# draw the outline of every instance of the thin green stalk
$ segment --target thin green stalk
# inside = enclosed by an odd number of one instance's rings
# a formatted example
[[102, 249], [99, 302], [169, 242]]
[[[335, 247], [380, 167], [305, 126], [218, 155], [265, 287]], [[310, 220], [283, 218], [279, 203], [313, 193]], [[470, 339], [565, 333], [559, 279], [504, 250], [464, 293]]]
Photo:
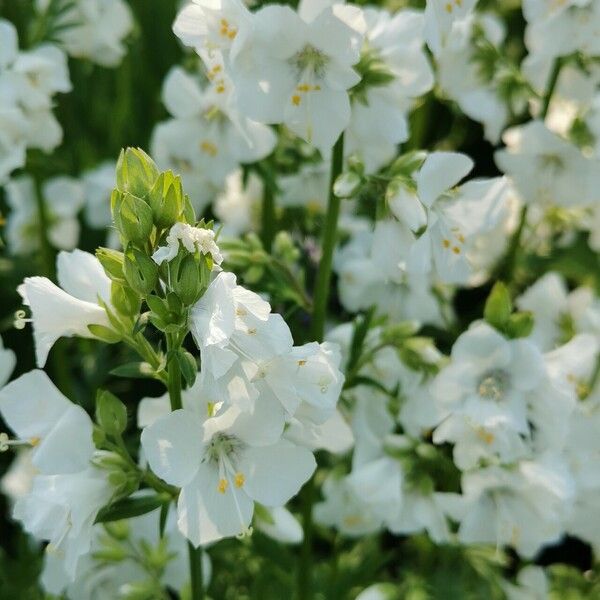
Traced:
[[[522, 236], [527, 219], [528, 209], [528, 205], [524, 204], [521, 210], [519, 222], [518, 226], [510, 242], [508, 250], [504, 260], [503, 265], [499, 272], [499, 277], [508, 281], [512, 279], [516, 265]], [[552, 97], [555, 90], [564, 60], [559, 56], [554, 62], [549, 78], [545, 94], [543, 98], [541, 111], [539, 116], [542, 121], [546, 119]]]
[[334, 146], [332, 158], [328, 205], [322, 237], [322, 254], [316, 279], [315, 286], [311, 332], [311, 339], [319, 342], [323, 340], [326, 316], [331, 284], [331, 275], [333, 255], [337, 233], [337, 226], [341, 200], [333, 192], [333, 186], [337, 177], [342, 173], [343, 163], [344, 142], [342, 134]]
[[261, 239], [264, 247], [267, 252], [270, 252], [272, 246], [272, 242], [276, 232], [275, 195], [271, 183], [265, 179], [263, 181], [263, 196], [261, 216]]
[[172, 411], [174, 411], [182, 408], [182, 398], [181, 393], [182, 385], [180, 368], [177, 359], [171, 355], [171, 352], [177, 351], [179, 348], [176, 344], [175, 337], [171, 334], [167, 334], [168, 366], [168, 370], [167, 387]]
[[[325, 322], [330, 291], [333, 254], [337, 235], [337, 227], [340, 208], [340, 199], [333, 192], [333, 187], [337, 177], [341, 174], [343, 167], [344, 140], [342, 134], [336, 143], [333, 149], [327, 213], [325, 219], [322, 237], [322, 254], [316, 279], [315, 285], [311, 331], [311, 339], [321, 342], [324, 336]], [[302, 516], [304, 535], [297, 575], [297, 594], [298, 600], [308, 600], [312, 595], [312, 566], [313, 550], [312, 546], [313, 526], [313, 509], [316, 493], [314, 478], [311, 478], [305, 485], [302, 492]]]
[[[180, 367], [177, 358], [172, 355], [180, 349], [182, 339], [175, 334], [167, 334], [168, 375], [167, 380], [167, 386], [172, 412], [182, 408], [182, 379]], [[204, 600], [205, 596], [204, 591], [201, 558], [201, 550], [196, 550], [192, 544], [188, 543], [191, 589], [191, 600]]]
[[188, 547], [189, 563], [191, 579], [191, 596], [192, 600], [204, 600], [205, 596], [203, 582], [202, 548], [197, 549], [188, 541]]

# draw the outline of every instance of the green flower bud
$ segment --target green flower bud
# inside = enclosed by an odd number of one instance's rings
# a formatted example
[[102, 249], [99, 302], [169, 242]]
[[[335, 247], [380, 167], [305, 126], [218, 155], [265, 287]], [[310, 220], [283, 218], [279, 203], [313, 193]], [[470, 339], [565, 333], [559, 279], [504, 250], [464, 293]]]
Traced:
[[497, 329], [504, 330], [512, 311], [512, 302], [507, 287], [501, 282], [497, 282], [492, 289], [486, 301], [484, 309], [484, 318], [488, 323]]
[[149, 205], [142, 199], [127, 192], [114, 191], [111, 200], [113, 219], [116, 227], [126, 241], [131, 241], [137, 244], [142, 245], [148, 241], [152, 232], [153, 226], [153, 212]]
[[128, 192], [140, 198], [146, 197], [159, 175], [158, 169], [155, 163], [144, 151], [139, 148], [128, 148], [121, 151], [118, 161], [116, 171], [117, 186], [120, 191]]
[[113, 281], [111, 288], [111, 304], [120, 314], [127, 316], [134, 316], [139, 313], [141, 302], [140, 298], [136, 292], [129, 287]]
[[340, 198], [350, 198], [356, 195], [360, 189], [362, 181], [359, 175], [353, 172], [345, 172], [338, 176], [335, 182], [334, 181], [333, 191], [336, 196]]
[[208, 280], [208, 274], [202, 271], [207, 271], [206, 262], [204, 259], [187, 253], [178, 263], [177, 267], [171, 270], [171, 287], [184, 305], [189, 306], [195, 303], [200, 297], [205, 289], [205, 285]]
[[130, 246], [129, 246], [125, 253], [124, 264], [124, 274], [127, 282], [132, 289], [144, 298], [154, 289], [158, 281], [158, 267], [154, 261], [144, 253]]
[[101, 247], [96, 249], [96, 255], [108, 277], [113, 281], [121, 283], [125, 283], [125, 279], [123, 271], [124, 256], [122, 252], [115, 250]]
[[154, 222], [158, 228], [164, 229], [169, 227], [179, 220], [184, 209], [185, 199], [180, 177], [175, 175], [171, 171], [167, 171], [160, 174], [151, 190], [149, 194], [149, 203], [152, 211]]
[[513, 339], [517, 338], [528, 337], [532, 331], [535, 323], [533, 314], [527, 310], [523, 312], [518, 312], [510, 316], [506, 324], [505, 330], [508, 336]]
[[127, 411], [125, 405], [115, 396], [111, 393], [105, 390], [99, 390], [96, 399], [96, 420], [99, 426], [110, 436], [121, 436], [127, 425]]

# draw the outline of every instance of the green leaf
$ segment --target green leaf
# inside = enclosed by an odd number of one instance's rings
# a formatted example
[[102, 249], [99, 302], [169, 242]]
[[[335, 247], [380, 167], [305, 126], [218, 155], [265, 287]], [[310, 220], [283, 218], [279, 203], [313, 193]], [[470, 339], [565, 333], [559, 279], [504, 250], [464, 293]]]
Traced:
[[486, 301], [484, 309], [484, 317], [487, 322], [498, 330], [504, 330], [512, 312], [512, 304], [508, 290], [504, 283], [498, 281], [492, 289]]
[[170, 497], [166, 494], [156, 494], [156, 495], [122, 499], [108, 505], [99, 511], [95, 519], [95, 523], [104, 523], [137, 517], [153, 511], [161, 507], [170, 501]]

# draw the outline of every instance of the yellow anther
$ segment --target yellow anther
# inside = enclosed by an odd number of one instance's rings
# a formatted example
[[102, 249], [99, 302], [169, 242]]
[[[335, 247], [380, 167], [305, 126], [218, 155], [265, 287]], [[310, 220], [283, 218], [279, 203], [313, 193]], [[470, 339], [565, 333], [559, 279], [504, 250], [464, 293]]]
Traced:
[[218, 154], [218, 149], [216, 145], [209, 141], [205, 140], [201, 143], [200, 147], [202, 151], [211, 156], [214, 157]]
[[448, 13], [452, 13], [453, 9], [453, 7], [451, 3], [449, 1], [445, 6], [445, 8]]
[[362, 517], [359, 515], [349, 515], [345, 517], [344, 516], [343, 522], [346, 526], [351, 527], [359, 525], [362, 521]]
[[243, 474], [239, 472], [235, 474], [234, 484], [235, 483], [236, 488], [241, 488], [244, 484], [245, 482], [245, 478]]
[[456, 236], [456, 237], [461, 244], [463, 244], [465, 241], [465, 237], [460, 233], [459, 232]]
[[495, 441], [495, 437], [494, 434], [488, 431], [483, 428], [478, 428], [477, 430], [477, 434], [479, 438], [483, 440], [486, 444], [490, 445]]
[[213, 417], [215, 413], [215, 407], [216, 403], [212, 402], [208, 402], [207, 405], [207, 411], [208, 417]]
[[245, 316], [247, 315], [247, 311], [243, 308], [240, 307], [236, 308], [235, 312], [237, 316]]
[[306, 365], [307, 361], [308, 360], [302, 359], [297, 361], [299, 366], [303, 366]]
[[450, 241], [448, 239], [444, 239], [442, 243], [443, 247], [445, 248], [449, 248], [450, 246]]
[[216, 92], [220, 94], [225, 92], [226, 88], [223, 82], [219, 82], [216, 86]]
[[34, 447], [38, 446], [41, 440], [41, 438], [39, 437], [33, 437], [29, 439], [29, 442], [32, 447]]
[[461, 253], [461, 249], [457, 246], [454, 246], [452, 249], [452, 250], [455, 254], [459, 254]]
[[299, 106], [301, 101], [301, 96], [299, 95], [293, 95], [291, 101], [292, 99], [292, 103], [296, 106]]
[[219, 480], [217, 488], [220, 493], [223, 494], [225, 493], [228, 487], [228, 483], [227, 480], [223, 478]]
[[257, 329], [255, 328], [249, 328], [247, 331], [247, 332], [249, 335], [253, 335], [257, 333]]
[[221, 26], [226, 27], [230, 26], [229, 25], [229, 23], [226, 19], [222, 18], [221, 18], [220, 22]]
[[461, 7], [462, 5], [462, 0], [454, 0], [456, 5], [456, 6]]
[[237, 33], [237, 31], [235, 30], [229, 30], [228, 34], [227, 35], [229, 39], [233, 39], [236, 37]]

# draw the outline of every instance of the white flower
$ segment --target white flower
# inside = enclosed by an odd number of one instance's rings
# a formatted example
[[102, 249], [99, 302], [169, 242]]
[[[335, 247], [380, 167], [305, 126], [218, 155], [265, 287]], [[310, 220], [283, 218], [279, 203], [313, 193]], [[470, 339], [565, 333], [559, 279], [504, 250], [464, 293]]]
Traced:
[[[126, 51], [124, 40], [133, 28], [133, 18], [128, 4], [122, 0], [78, 0], [70, 5], [68, 10], [62, 12], [56, 23], [58, 32], [57, 38], [70, 55], [79, 58], [84, 58], [106, 67], [115, 67], [119, 65]], [[49, 0], [38, 0], [38, 9], [45, 10]]]
[[102, 229], [110, 227], [112, 223], [110, 213], [110, 201], [111, 193], [116, 185], [116, 179], [115, 175], [116, 163], [112, 161], [106, 161], [94, 168], [85, 172], [82, 177], [82, 181], [84, 188], [85, 206], [84, 215], [86, 223], [91, 227], [95, 229]]
[[600, 340], [600, 303], [591, 288], [581, 287], [569, 293], [565, 281], [558, 273], [550, 272], [541, 277], [516, 300], [516, 305], [522, 310], [527, 310], [533, 313], [535, 321], [534, 329], [530, 337], [545, 351], [554, 349], [559, 343], [574, 333], [583, 332], [595, 334]]
[[[46, 207], [48, 224], [46, 234], [50, 243], [57, 248], [71, 251], [78, 243], [80, 227], [76, 216], [84, 203], [83, 188], [77, 180], [62, 176], [47, 180], [40, 189]], [[13, 254], [28, 254], [40, 250], [39, 219], [38, 205], [36, 197], [37, 193], [33, 179], [26, 175], [9, 181], [6, 186], [7, 201], [11, 209], [7, 222], [7, 242]]]
[[239, 51], [240, 40], [251, 22], [251, 14], [241, 0], [192, 0], [178, 15], [173, 27], [174, 32], [184, 44], [195, 48], [197, 52], [218, 50], [225, 51], [235, 54]]
[[160, 265], [165, 261], [169, 262], [177, 256], [181, 244], [188, 252], [195, 254], [198, 250], [202, 255], [211, 257], [215, 265], [220, 265], [223, 259], [219, 249], [215, 241], [215, 234], [213, 230], [195, 227], [185, 223], [179, 222], [172, 226], [166, 238], [167, 246], [162, 246], [157, 249], [152, 256], [153, 260]]
[[334, 527], [346, 536], [359, 537], [377, 532], [382, 526], [382, 519], [373, 512], [372, 508], [357, 495], [349, 484], [347, 477], [337, 477], [332, 473], [323, 484], [322, 489], [324, 501], [317, 503], [314, 508], [314, 518], [317, 523], [329, 527]]
[[18, 436], [18, 442], [4, 442], [8, 445], [16, 443], [30, 444], [33, 448], [31, 458], [32, 465], [44, 474], [51, 475], [82, 471], [87, 467], [94, 451], [92, 439], [92, 421], [83, 408], [71, 402], [61, 394], [42, 370], [34, 370], [18, 378], [0, 390], [0, 413], [7, 424]]
[[432, 52], [437, 56], [446, 47], [448, 39], [456, 29], [460, 28], [472, 12], [478, 0], [427, 0], [425, 12], [425, 36], [428, 44]]
[[283, 506], [312, 474], [316, 464], [310, 451], [280, 439], [282, 422], [273, 417], [268, 405], [257, 404], [253, 413], [240, 412], [235, 406], [217, 412], [201, 396], [193, 405], [160, 418], [142, 432], [142, 447], [152, 470], [167, 482], [182, 487], [178, 502], [178, 525], [181, 532], [196, 546], [232, 536], [244, 534], [250, 525], [255, 501], [270, 507]]
[[447, 494], [441, 496], [447, 512], [455, 520], [459, 521], [458, 540], [464, 544], [480, 544], [511, 545], [523, 558], [531, 558], [544, 545], [557, 541], [562, 534], [566, 520], [571, 510], [574, 494], [573, 482], [566, 467], [560, 457], [550, 455], [536, 461], [523, 461], [510, 470], [494, 466], [463, 474], [462, 479], [463, 495]]
[[278, 202], [281, 206], [293, 208], [305, 208], [308, 212], [313, 214], [324, 213], [326, 209], [329, 190], [330, 168], [329, 162], [303, 165], [297, 174], [279, 176], [278, 182], [281, 192]]
[[3, 343], [0, 337], [0, 389], [7, 382], [11, 375], [16, 363], [16, 359], [15, 355], [13, 351], [4, 347]]
[[423, 34], [424, 19], [422, 13], [411, 10], [402, 10], [392, 16], [384, 10], [368, 7], [363, 11], [367, 26], [365, 41], [367, 51], [383, 63], [393, 80], [386, 84], [366, 87], [360, 96], [353, 101], [351, 118], [347, 133], [345, 148], [348, 153], [358, 152], [369, 172], [379, 168], [393, 157], [398, 144], [407, 140], [409, 136], [407, 114], [416, 98], [430, 90], [434, 82], [432, 71], [423, 48], [424, 41]]
[[347, 90], [359, 82], [359, 76], [351, 67], [358, 62], [364, 27], [364, 20], [358, 8], [339, 4], [325, 7], [319, 13], [307, 4], [300, 7], [300, 15], [286, 6], [274, 5], [263, 7], [253, 17], [253, 26], [244, 38], [232, 60], [232, 71], [235, 88], [234, 93], [238, 108], [251, 118], [264, 123], [283, 123], [292, 131], [327, 154], [350, 121], [350, 104]]
[[591, 204], [598, 200], [600, 164], [598, 160], [586, 158], [576, 146], [554, 134], [540, 121], [532, 121], [524, 125], [509, 129], [502, 136], [507, 147], [496, 152], [495, 159], [500, 169], [510, 176], [523, 201], [528, 204], [571, 206], [583, 206]]
[[21, 522], [25, 531], [38, 539], [49, 541], [47, 552], [59, 553], [64, 562], [64, 567], [69, 579], [74, 580], [79, 559], [90, 551], [92, 536], [93, 524], [99, 510], [109, 502], [113, 493], [107, 473], [91, 466], [87, 470], [72, 473], [53, 475], [38, 475], [34, 479], [31, 491], [15, 503], [13, 514], [14, 518]]
[[[545, 373], [543, 358], [537, 347], [525, 339], [507, 340], [486, 323], [475, 324], [457, 339], [453, 347], [451, 361], [438, 375], [431, 386], [431, 391], [438, 404], [439, 413], [448, 415], [433, 433], [434, 443], [449, 441], [455, 442], [454, 459], [459, 469], [473, 468], [481, 458], [499, 457], [501, 461], [509, 463], [526, 453], [526, 445], [534, 434], [532, 422], [536, 425], [535, 435], [542, 435], [537, 426], [544, 424], [537, 422], [538, 411], [529, 404], [535, 404], [535, 394], [542, 386]], [[566, 407], [556, 401], [552, 410], [552, 417], [564, 418]], [[553, 390], [544, 388], [548, 398], [547, 406]]]
[[222, 235], [231, 236], [238, 236], [251, 230], [257, 218], [263, 196], [263, 181], [252, 172], [244, 184], [242, 170], [236, 170], [226, 177], [224, 191], [217, 196], [213, 204], [213, 210], [223, 227]]
[[40, 368], [45, 364], [50, 349], [59, 337], [93, 337], [87, 326], [93, 324], [111, 327], [105, 309], [98, 304], [99, 298], [110, 307], [110, 293], [111, 281], [106, 275], [100, 263], [94, 255], [78, 250], [69, 253], [60, 252], [57, 259], [57, 271], [60, 288], [45, 277], [27, 277], [18, 289], [24, 303], [31, 308], [37, 364]]
[[35, 475], [39, 474], [38, 469], [34, 467], [31, 461], [32, 455], [31, 449], [26, 448], [17, 452], [10, 466], [0, 481], [0, 489], [8, 498], [12, 504], [20, 498], [25, 496], [30, 491]]
[[393, 220], [377, 221], [373, 230], [362, 230], [353, 235], [348, 243], [336, 252], [334, 259], [334, 268], [338, 275], [339, 296], [343, 306], [349, 311], [354, 312], [375, 306], [379, 314], [388, 315], [393, 321], [410, 320], [434, 324], [442, 324], [443, 320], [438, 300], [432, 292], [430, 276], [413, 272], [407, 277], [405, 266], [414, 238], [407, 227]]
[[182, 175], [184, 186], [190, 191], [193, 203], [200, 211], [224, 183], [228, 175], [243, 163], [252, 163], [271, 154], [277, 139], [271, 128], [240, 115], [231, 98], [231, 84], [222, 59], [219, 54], [213, 54], [208, 61], [207, 69], [210, 84], [202, 89], [199, 80], [178, 67], [171, 69], [164, 82], [162, 95], [163, 101], [173, 118], [157, 125], [152, 136], [151, 151], [161, 168], [170, 168]]
[[446, 283], [466, 283], [471, 271], [468, 255], [473, 238], [497, 224], [506, 196], [506, 181], [501, 178], [468, 181], [455, 191], [451, 190], [473, 168], [473, 162], [465, 155], [447, 152], [434, 152], [428, 156], [416, 176], [417, 194], [405, 194], [401, 203], [391, 205], [394, 214], [405, 222], [415, 225], [422, 223], [422, 215], [417, 218], [413, 217], [419, 210], [427, 213], [427, 228], [410, 248], [405, 267], [409, 273], [428, 273], [433, 269], [437, 278]]

